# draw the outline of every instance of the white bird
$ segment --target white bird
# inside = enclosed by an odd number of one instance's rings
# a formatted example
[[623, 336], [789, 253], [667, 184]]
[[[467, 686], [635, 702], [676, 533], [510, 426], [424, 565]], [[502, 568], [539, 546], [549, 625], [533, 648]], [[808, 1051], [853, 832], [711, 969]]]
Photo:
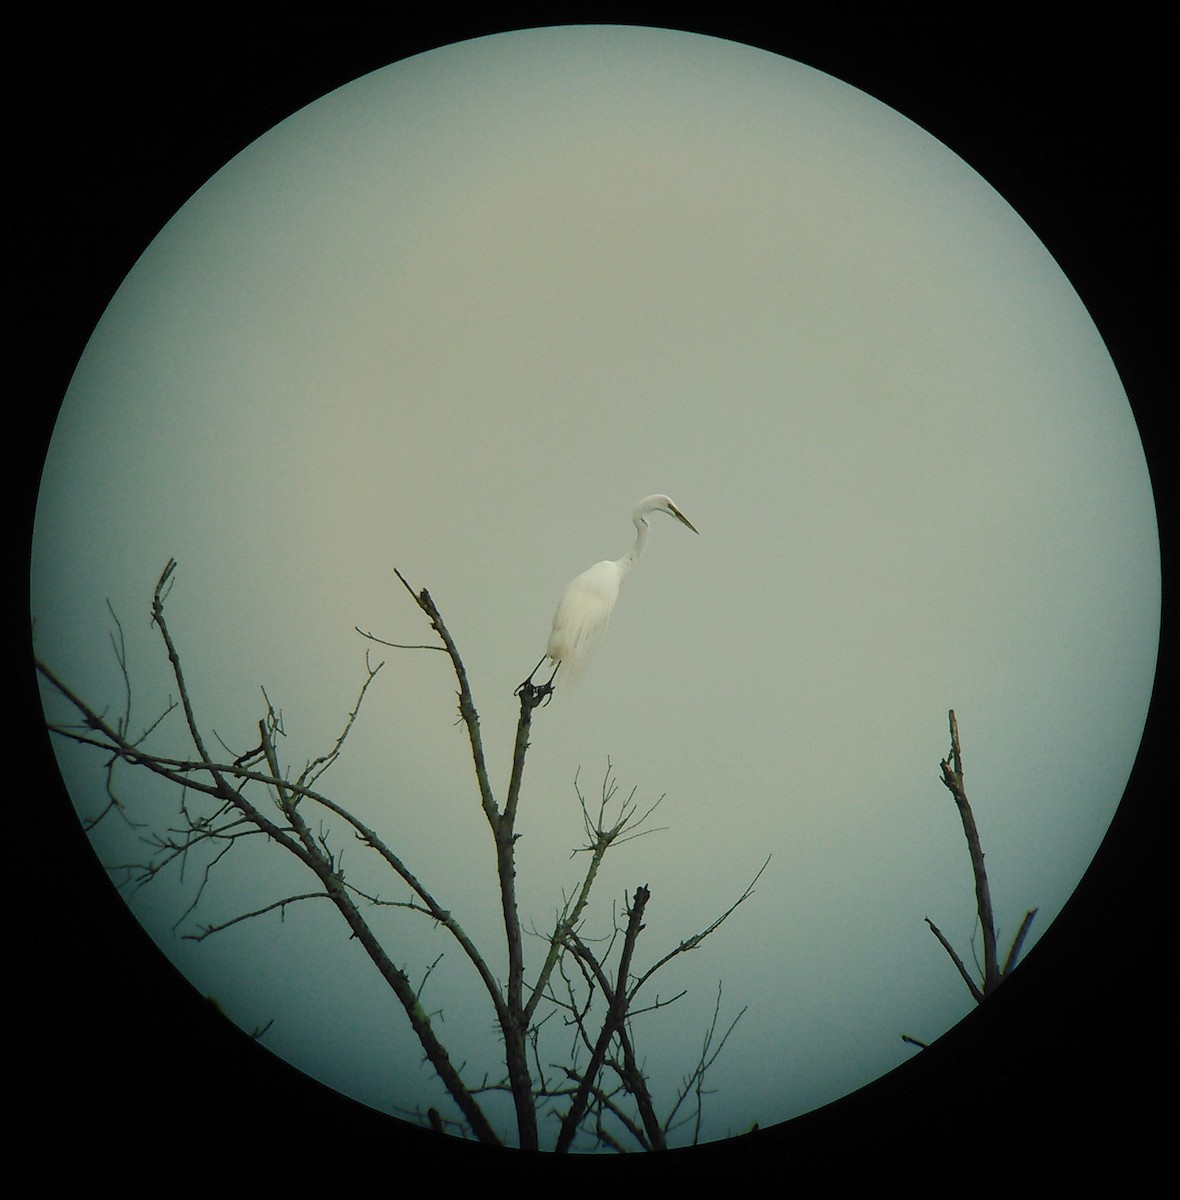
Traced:
[[[657, 494], [644, 498], [634, 510], [633, 521], [637, 531], [634, 543], [628, 552], [618, 560], [604, 560], [585, 570], [566, 586], [554, 616], [546, 652], [526, 681], [518, 687], [517, 694], [529, 687], [543, 692], [550, 690], [559, 669], [565, 664], [570, 679], [577, 677], [606, 626], [623, 582], [644, 550], [650, 531], [649, 513], [664, 511], [694, 532], [698, 532], [668, 496]], [[555, 663], [553, 673], [544, 685], [533, 685], [532, 678], [547, 659]]]

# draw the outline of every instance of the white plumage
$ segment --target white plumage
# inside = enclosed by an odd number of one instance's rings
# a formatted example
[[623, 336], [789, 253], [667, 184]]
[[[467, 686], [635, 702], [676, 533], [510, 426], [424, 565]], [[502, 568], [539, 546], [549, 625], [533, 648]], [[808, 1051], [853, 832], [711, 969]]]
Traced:
[[554, 616], [545, 657], [556, 665], [564, 663], [571, 681], [580, 673], [604, 630], [619, 593], [622, 575], [616, 562], [608, 560], [597, 563], [583, 572], [567, 585]]
[[566, 586], [554, 616], [546, 653], [523, 686], [532, 686], [532, 677], [547, 658], [555, 665], [548, 684], [552, 684], [558, 670], [564, 665], [571, 682], [580, 673], [605, 628], [618, 597], [620, 587], [644, 549], [650, 532], [649, 513], [666, 512], [696, 533], [697, 531], [668, 496], [658, 493], [643, 499], [632, 514], [637, 536], [631, 548], [621, 559], [602, 561], [585, 570]]

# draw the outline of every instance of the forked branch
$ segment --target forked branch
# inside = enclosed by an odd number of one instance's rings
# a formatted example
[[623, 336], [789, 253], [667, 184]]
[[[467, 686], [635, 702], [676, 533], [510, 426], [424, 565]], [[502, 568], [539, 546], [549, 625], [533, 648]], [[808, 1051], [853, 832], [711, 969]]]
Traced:
[[[739, 898], [721, 916], [638, 973], [632, 966], [650, 892], [640, 886], [603, 945], [582, 930], [587, 902], [607, 850], [653, 831], [649, 820], [663, 798], [639, 806], [634, 792], [620, 800], [609, 762], [600, 800], [592, 805], [577, 791], [587, 842], [573, 853], [587, 855], [580, 885], [563, 901], [532, 984], [525, 983], [525, 955], [516, 896], [516, 826], [533, 712], [549, 698], [544, 688], [518, 689], [520, 708], [507, 790], [501, 807], [490, 785], [477, 710], [462, 658], [436, 604], [425, 589], [415, 592], [399, 571], [394, 573], [429, 621], [441, 644], [427, 647], [362, 636], [397, 649], [429, 648], [446, 652], [457, 680], [459, 715], [466, 727], [481, 806], [494, 843], [507, 951], [507, 967], [492, 968], [453, 915], [380, 835], [320, 789], [324, 775], [341, 758], [371, 685], [384, 664], [365, 661], [366, 677], [335, 741], [296, 772], [279, 762], [282, 717], [263, 688], [265, 707], [250, 749], [238, 754], [213, 730], [225, 755], [211, 755], [165, 612], [178, 564], [170, 559], [153, 592], [152, 620], [166, 651], [178, 696], [139, 735], [131, 732], [132, 687], [122, 626], [116, 617], [112, 643], [124, 683], [123, 711], [110, 719], [77, 696], [44, 662], [36, 665], [44, 680], [78, 715], [75, 724], [50, 723], [52, 733], [106, 754], [108, 804], [101, 813], [123, 810], [112, 785], [115, 766], [139, 767], [179, 789], [179, 818], [144, 836], [146, 862], [126, 864], [127, 881], [141, 887], [195, 859], [199, 886], [178, 925], [192, 916], [212, 873], [243, 840], [263, 838], [293, 855], [315, 876], [315, 886], [273, 899], [184, 935], [200, 941], [241, 924], [310, 900], [329, 900], [397, 998], [425, 1055], [460, 1115], [428, 1110], [435, 1129], [459, 1129], [485, 1143], [501, 1142], [481, 1107], [484, 1093], [511, 1093], [521, 1149], [538, 1149], [537, 1105], [567, 1099], [557, 1150], [567, 1150], [578, 1130], [590, 1130], [601, 1146], [614, 1146], [622, 1128], [644, 1149], [662, 1149], [673, 1121], [684, 1124], [683, 1107], [695, 1096], [698, 1134], [703, 1078], [741, 1014], [717, 1040], [717, 1011], [694, 1070], [686, 1076], [668, 1118], [659, 1121], [632, 1040], [631, 1019], [667, 1007], [678, 995], [635, 1007], [639, 990], [670, 960], [698, 946], [750, 896], [765, 864]], [[494, 1009], [504, 1045], [506, 1078], [469, 1084], [453, 1063], [407, 972], [394, 963], [362, 911], [366, 905], [424, 915], [447, 932], [477, 973]], [[348, 831], [409, 889], [409, 898], [390, 900], [346, 880], [338, 837]], [[538, 1048], [546, 1021], [565, 1012], [578, 1038], [565, 1077], [573, 1086], [550, 1087]], [[147, 740], [171, 711], [181, 709], [192, 753], [168, 756], [149, 750]], [[557, 996], [555, 986], [566, 985], [568, 1000]]]
[[984, 861], [984, 853], [975, 819], [964, 785], [964, 769], [956, 714], [953, 709], [948, 713], [951, 744], [948, 754], [940, 763], [943, 782], [954, 798], [968, 845], [974, 880], [978, 919], [983, 943], [982, 980], [977, 984], [961, 959], [935, 924], [927, 916], [926, 923], [947, 952], [978, 1004], [995, 990], [1015, 967], [1026, 936], [1036, 913], [1035, 908], [1026, 913], [1002, 965], [998, 962], [997, 937], [991, 893]]
[[[78, 743], [102, 748], [114, 760], [142, 767], [181, 786], [183, 796], [195, 792], [215, 800], [233, 823], [246, 822], [294, 855], [316, 876], [325, 898], [330, 899], [401, 1004], [425, 1054], [478, 1140], [499, 1145], [500, 1139], [450, 1059], [406, 974], [392, 962], [357, 906], [323, 834], [314, 833], [299, 809], [299, 802], [308, 798], [351, 823], [362, 840], [379, 851], [387, 848], [339, 805], [307, 786], [336, 760], [375, 670], [371, 668], [360, 697], [332, 751], [309, 763], [297, 783], [282, 777], [273, 740], [272, 709], [259, 724], [261, 746], [227, 765], [213, 761], [207, 750], [181, 664], [181, 657], [165, 618], [165, 603], [177, 563], [170, 559], [155, 588], [151, 615], [166, 648], [196, 759], [178, 760], [155, 755], [126, 737], [126, 721], [111, 724], [63, 683], [45, 663], [37, 662], [39, 673], [83, 717], [81, 726], [51, 724], [51, 730]], [[444, 924], [468, 952], [505, 1017], [497, 982], [469, 941], [397, 858], [387, 851], [383, 856], [420, 895], [426, 908]], [[274, 798], [283, 821], [275, 821], [245, 795], [247, 785], [260, 782]], [[189, 831], [204, 838], [217, 833], [207, 818], [190, 817]], [[264, 759], [265, 772], [245, 765]], [[174, 843], [178, 852], [187, 853], [187, 841]], [[174, 851], [172, 841], [163, 843], [166, 854]], [[279, 905], [299, 899], [291, 896]]]

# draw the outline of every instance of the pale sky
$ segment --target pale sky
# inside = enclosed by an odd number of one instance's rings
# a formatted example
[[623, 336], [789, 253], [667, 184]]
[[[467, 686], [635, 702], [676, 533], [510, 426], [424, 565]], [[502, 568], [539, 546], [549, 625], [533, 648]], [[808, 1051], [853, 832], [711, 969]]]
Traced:
[[[1130, 406], [1099, 334], [1063, 273], [1017, 214], [969, 167], [904, 117], [828, 75], [746, 46], [653, 29], [561, 28], [498, 36], [443, 48], [366, 76], [294, 115], [229, 162], [163, 229], [114, 297], [72, 379], [46, 465], [33, 549], [32, 602], [39, 654], [99, 708], [122, 694], [108, 639], [108, 597], [128, 635], [139, 720], [149, 721], [170, 694], [166, 660], [146, 620], [153, 584], [170, 556], [180, 562], [168, 610], [198, 713], [238, 752], [254, 744], [262, 684], [286, 718], [285, 755], [296, 767], [331, 748], [365, 674], [359, 626], [394, 641], [429, 641], [430, 630], [391, 572], [430, 589], [464, 655], [501, 798], [517, 711], [511, 691], [544, 651], [552, 610], [567, 579], [630, 545], [632, 507], [649, 492], [670, 493], [701, 535], [660, 516], [585, 677], [536, 716], [518, 831], [521, 916], [542, 928], [577, 877], [581, 822], [572, 781], [594, 795], [610, 758], [622, 789], [661, 803], [660, 832], [618, 849], [601, 877], [591, 922], [608, 931], [612, 904], [646, 883], [652, 891], [640, 958], [650, 962], [724, 911], [771, 854], [754, 897], [658, 985], [686, 997], [636, 1031], [661, 1096], [689, 1069], [722, 981], [724, 1019], [749, 1006], [710, 1078], [707, 1138], [788, 1119], [869, 1082], [912, 1055], [900, 1033], [932, 1040], [966, 1015], [972, 1001], [922, 919], [927, 915], [969, 956], [975, 907], [963, 832], [937, 772], [955, 707], [1003, 945], [1034, 906], [1031, 950], [1077, 885], [1120, 801], [1146, 716], [1159, 632], [1159, 554], [1150, 483]], [[326, 905], [247, 923], [198, 945], [171, 932], [192, 897], [192, 877], [139, 892], [133, 909], [189, 979], [247, 1030], [274, 1019], [265, 1045], [345, 1093], [390, 1112], [439, 1101], [404, 1018]], [[327, 790], [393, 844], [479, 941], [497, 944], [494, 862], [443, 655], [390, 651]], [[418, 976], [446, 948], [425, 997], [444, 1009], [452, 1057], [494, 1070], [498, 1043], [458, 953], [411, 918], [388, 923], [396, 958]], [[224, 863], [185, 932], [307, 886], [274, 850]], [[102, 780], [94, 758], [70, 751], [62, 763], [79, 807], [93, 812]], [[127, 857], [127, 832], [108, 821], [95, 844], [107, 862]], [[125, 775], [126, 796], [172, 805]], [[379, 878], [354, 850], [357, 883]]]

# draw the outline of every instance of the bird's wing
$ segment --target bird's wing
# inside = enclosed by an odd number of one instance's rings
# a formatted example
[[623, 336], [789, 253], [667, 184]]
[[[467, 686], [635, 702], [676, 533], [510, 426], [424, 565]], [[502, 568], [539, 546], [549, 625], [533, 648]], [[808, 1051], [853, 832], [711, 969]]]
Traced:
[[562, 663], [571, 679], [579, 674], [606, 626], [619, 591], [619, 573], [616, 563], [605, 561], [594, 565], [573, 580], [566, 588], [555, 614], [547, 651], [549, 658]]

